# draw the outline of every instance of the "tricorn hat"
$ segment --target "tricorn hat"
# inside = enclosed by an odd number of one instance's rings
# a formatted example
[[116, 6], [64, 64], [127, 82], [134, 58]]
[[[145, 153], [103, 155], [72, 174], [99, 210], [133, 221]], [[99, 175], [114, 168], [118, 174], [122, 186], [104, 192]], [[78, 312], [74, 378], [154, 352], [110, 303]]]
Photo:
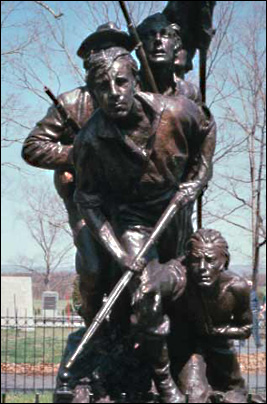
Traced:
[[87, 37], [82, 43], [77, 51], [77, 55], [83, 59], [87, 59], [90, 54], [92, 50], [104, 49], [113, 46], [122, 47], [131, 52], [134, 48], [133, 40], [127, 33], [120, 30], [115, 23], [111, 22], [107, 23], [99, 26], [95, 32]]

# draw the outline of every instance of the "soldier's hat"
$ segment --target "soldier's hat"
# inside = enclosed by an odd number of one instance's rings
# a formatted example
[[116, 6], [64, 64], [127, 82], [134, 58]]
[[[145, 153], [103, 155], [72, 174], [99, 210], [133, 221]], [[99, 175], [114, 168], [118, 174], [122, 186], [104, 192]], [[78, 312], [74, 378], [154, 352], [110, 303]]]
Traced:
[[92, 50], [104, 49], [108, 47], [115, 46], [122, 47], [131, 52], [134, 48], [133, 40], [127, 33], [120, 30], [114, 22], [109, 22], [99, 26], [95, 32], [87, 37], [82, 43], [77, 51], [77, 55], [83, 59], [87, 59], [89, 56]]

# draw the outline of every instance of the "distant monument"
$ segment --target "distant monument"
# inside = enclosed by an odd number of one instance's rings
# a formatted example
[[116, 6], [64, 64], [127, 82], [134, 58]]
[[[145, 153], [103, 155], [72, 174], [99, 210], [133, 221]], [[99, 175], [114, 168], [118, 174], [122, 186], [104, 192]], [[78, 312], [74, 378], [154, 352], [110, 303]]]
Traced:
[[44, 291], [42, 295], [42, 312], [44, 317], [53, 317], [57, 315], [58, 313], [58, 293], [53, 291]]
[[32, 278], [29, 276], [7, 276], [3, 275], [1, 278], [1, 326], [6, 326], [6, 321], [3, 317], [9, 317], [9, 325], [15, 325], [17, 321], [18, 326], [26, 325], [31, 327], [33, 324], [33, 306], [32, 283]]

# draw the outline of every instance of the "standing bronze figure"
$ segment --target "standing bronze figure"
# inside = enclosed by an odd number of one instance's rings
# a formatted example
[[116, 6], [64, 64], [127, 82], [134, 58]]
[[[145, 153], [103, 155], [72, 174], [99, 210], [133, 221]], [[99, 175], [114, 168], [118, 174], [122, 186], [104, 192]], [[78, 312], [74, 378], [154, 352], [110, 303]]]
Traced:
[[[145, 263], [136, 263], [136, 268], [131, 268], [132, 261], [151, 232], [161, 214], [167, 207], [174, 195], [179, 193], [183, 195], [182, 204], [185, 205], [195, 199], [209, 178], [212, 157], [215, 143], [214, 134], [203, 112], [192, 102], [182, 96], [176, 99], [167, 98], [158, 95], [136, 92], [136, 81], [137, 67], [130, 54], [121, 48], [112, 48], [91, 54], [89, 76], [90, 90], [97, 101], [99, 108], [81, 131], [75, 142], [74, 155], [77, 183], [75, 199], [88, 226], [104, 249], [97, 262], [92, 262], [91, 267], [99, 278], [98, 285], [102, 284], [101, 277], [109, 273], [111, 256], [123, 270], [140, 270], [154, 258], [164, 263], [177, 256], [177, 239], [180, 230], [175, 220], [167, 228], [157, 247], [150, 250]], [[169, 360], [165, 353], [164, 337], [169, 330], [157, 321], [154, 338], [157, 336], [157, 358], [164, 364], [154, 363], [154, 380], [164, 402], [178, 402], [182, 399], [171, 380], [168, 368]], [[194, 164], [201, 149], [205, 151], [208, 164], [197, 170]], [[149, 345], [151, 354], [156, 353], [152, 338]], [[162, 372], [162, 382], [156, 377]]]
[[[94, 280], [91, 273], [87, 269], [90, 264], [91, 257], [97, 254], [97, 247], [88, 229], [73, 200], [76, 178], [73, 162], [73, 143], [79, 128], [83, 127], [93, 113], [95, 106], [86, 82], [85, 85], [63, 94], [58, 97], [59, 106], [50, 107], [45, 117], [39, 121], [24, 142], [22, 150], [22, 157], [28, 164], [45, 169], [54, 170], [54, 183], [58, 194], [62, 199], [68, 214], [69, 223], [73, 234], [74, 243], [77, 248], [76, 261], [76, 270], [79, 276], [79, 291], [81, 295], [82, 304], [80, 313], [88, 326], [94, 314], [91, 307], [95, 305], [93, 288]], [[99, 26], [96, 32], [88, 36], [82, 43], [78, 50], [78, 54], [84, 61], [85, 74], [87, 77], [88, 65], [88, 59], [92, 50], [106, 48], [114, 46], [121, 46], [128, 50], [134, 48], [131, 39], [127, 33], [120, 31], [113, 22]], [[66, 113], [61, 113], [62, 108]]]

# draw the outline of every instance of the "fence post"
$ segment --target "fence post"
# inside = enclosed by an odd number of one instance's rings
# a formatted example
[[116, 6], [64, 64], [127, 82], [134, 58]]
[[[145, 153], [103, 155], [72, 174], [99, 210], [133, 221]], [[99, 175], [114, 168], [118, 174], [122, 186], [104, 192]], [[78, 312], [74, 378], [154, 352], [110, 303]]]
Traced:
[[35, 403], [39, 403], [40, 402], [39, 399], [39, 393], [36, 393], [35, 398]]
[[185, 395], [185, 403], [189, 403], [189, 395], [187, 392]]
[[6, 403], [6, 393], [3, 393], [2, 396], [2, 403]]
[[247, 397], [247, 401], [248, 403], [252, 403], [252, 395], [250, 392]]

